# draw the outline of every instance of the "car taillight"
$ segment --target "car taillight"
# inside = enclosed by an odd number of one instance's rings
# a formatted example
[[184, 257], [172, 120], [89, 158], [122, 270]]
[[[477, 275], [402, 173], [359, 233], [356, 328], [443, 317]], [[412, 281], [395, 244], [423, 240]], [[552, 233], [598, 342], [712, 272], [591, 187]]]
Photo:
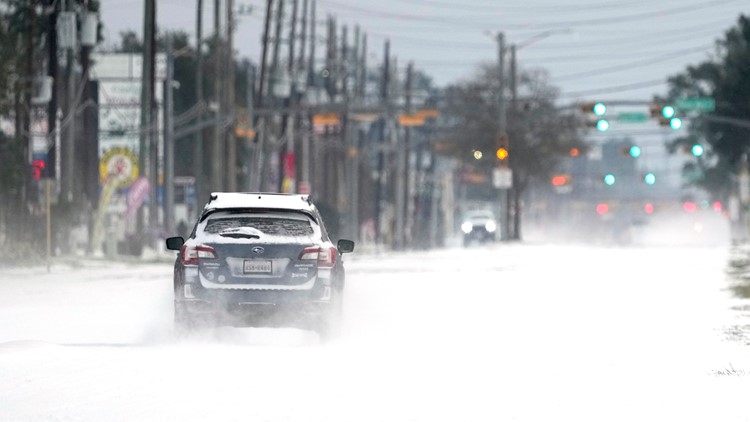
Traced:
[[336, 253], [335, 248], [308, 247], [303, 250], [300, 255], [299, 260], [317, 260], [319, 267], [333, 267], [335, 263]]
[[217, 258], [216, 252], [212, 247], [204, 245], [194, 246], [189, 246], [188, 244], [184, 244], [181, 251], [182, 261], [183, 265], [198, 265], [199, 259], [213, 259]]
[[336, 255], [335, 248], [330, 248], [321, 248], [318, 258], [318, 267], [334, 267]]
[[203, 245], [197, 246], [197, 250], [198, 258], [201, 259], [216, 259], [217, 255], [215, 249], [209, 246]]
[[309, 247], [304, 249], [301, 253], [299, 257], [300, 260], [317, 260], [320, 252], [320, 248], [318, 247]]

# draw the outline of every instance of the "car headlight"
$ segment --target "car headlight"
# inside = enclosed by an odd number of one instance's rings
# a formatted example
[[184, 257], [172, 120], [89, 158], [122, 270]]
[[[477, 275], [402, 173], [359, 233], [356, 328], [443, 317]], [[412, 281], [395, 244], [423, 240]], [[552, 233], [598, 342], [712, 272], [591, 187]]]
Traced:
[[496, 228], [496, 224], [494, 222], [490, 221], [485, 224], [485, 228], [489, 233], [495, 232]]
[[473, 227], [471, 223], [469, 222], [464, 222], [461, 226], [462, 231], [466, 234], [469, 234], [472, 230]]

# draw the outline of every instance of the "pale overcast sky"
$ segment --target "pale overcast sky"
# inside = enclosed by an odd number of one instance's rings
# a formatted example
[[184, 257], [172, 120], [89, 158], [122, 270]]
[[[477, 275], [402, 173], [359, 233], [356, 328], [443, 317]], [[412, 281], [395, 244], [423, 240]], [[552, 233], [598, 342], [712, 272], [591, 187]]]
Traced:
[[[666, 77], [684, 69], [686, 65], [704, 60], [713, 50], [714, 41], [736, 22], [741, 13], [750, 14], [750, 0], [506, 0], [317, 0], [318, 37], [324, 36], [324, 21], [327, 14], [336, 16], [340, 25], [359, 26], [368, 33], [370, 63], [382, 61], [383, 41], [390, 37], [392, 51], [402, 66], [411, 61], [441, 85], [470, 77], [479, 62], [497, 60], [496, 44], [490, 34], [503, 31], [508, 42], [521, 44], [550, 30], [552, 34], [528, 45], [518, 52], [519, 67], [544, 67], [550, 72], [550, 82], [561, 89], [563, 100], [586, 99], [625, 99], [648, 100], [655, 93], [664, 93]], [[240, 56], [258, 60], [260, 53], [260, 39], [266, 0], [235, 0], [236, 9], [252, 7], [252, 14], [239, 16], [235, 44]], [[116, 40], [120, 31], [130, 29], [142, 32], [143, 0], [103, 0], [102, 17], [109, 40]], [[180, 28], [194, 35], [196, 0], [157, 0], [157, 22], [160, 30]], [[213, 19], [213, 1], [205, 0], [204, 32], [211, 31]], [[642, 86], [638, 89], [620, 89], [632, 86]], [[318, 57], [322, 57], [323, 49], [318, 48]]]

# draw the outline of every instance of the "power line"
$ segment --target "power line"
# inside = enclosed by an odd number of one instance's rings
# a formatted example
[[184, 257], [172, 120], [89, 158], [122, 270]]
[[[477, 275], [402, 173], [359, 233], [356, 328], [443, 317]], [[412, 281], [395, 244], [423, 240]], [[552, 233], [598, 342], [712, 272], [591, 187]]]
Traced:
[[[653, 4], [651, 0], [641, 0], [639, 1], [617, 1], [610, 3], [604, 3], [600, 2], [592, 3], [583, 3], [567, 5], [552, 5], [520, 7], [515, 7], [504, 5], [502, 7], [502, 12], [515, 12], [568, 11], [578, 13], [582, 10], [622, 8], [631, 8], [635, 6]], [[499, 11], [501, 6], [486, 4], [477, 5], [471, 4], [432, 0], [397, 0], [399, 2], [438, 8], [460, 10], [465, 10], [469, 8], [480, 11]]]
[[465, 17], [459, 18], [452, 16], [426, 16], [414, 14], [396, 13], [374, 9], [355, 6], [331, 0], [320, 0], [324, 3], [336, 8], [336, 13], [346, 9], [358, 16], [366, 16], [370, 18], [378, 18], [390, 20], [406, 20], [410, 22], [427, 22], [438, 23], [443, 25], [448, 24], [456, 26], [469, 27], [476, 31], [489, 26], [495, 27], [499, 24], [506, 29], [545, 29], [576, 26], [598, 26], [633, 21], [639, 21], [692, 12], [738, 1], [739, 0], [713, 0], [700, 2], [689, 6], [675, 7], [645, 12], [641, 12], [628, 15], [613, 16], [594, 18], [530, 24], [521, 24], [490, 22], [469, 22]]
[[566, 92], [560, 94], [559, 98], [565, 98], [578, 97], [596, 94], [602, 94], [622, 92], [657, 86], [666, 84], [667, 83], [665, 79], [654, 79], [650, 80], [620, 85], [598, 88], [589, 90]]
[[573, 80], [583, 78], [581, 77], [596, 76], [604, 74], [630, 70], [635, 68], [647, 66], [657, 63], [659, 63], [699, 52], [704, 52], [714, 46], [712, 45], [708, 45], [695, 48], [693, 48], [677, 51], [671, 54], [662, 55], [659, 57], [652, 57], [628, 63], [580, 72], [553, 78], [556, 82]]

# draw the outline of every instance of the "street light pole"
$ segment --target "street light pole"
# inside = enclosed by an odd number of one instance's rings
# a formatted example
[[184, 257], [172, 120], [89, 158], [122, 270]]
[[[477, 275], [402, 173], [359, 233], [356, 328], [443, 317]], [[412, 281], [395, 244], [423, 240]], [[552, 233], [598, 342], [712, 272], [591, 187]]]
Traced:
[[[497, 34], [498, 50], [498, 80], [499, 84], [498, 93], [498, 135], [498, 147], [510, 148], [506, 145], [502, 145], [507, 139], [507, 118], [506, 105], [504, 96], [505, 88], [505, 43], [504, 34], [501, 32]], [[508, 188], [500, 187], [501, 211], [501, 240], [507, 241], [509, 232], [508, 204]], [[499, 163], [500, 169], [504, 169], [511, 157], [507, 157]]]

